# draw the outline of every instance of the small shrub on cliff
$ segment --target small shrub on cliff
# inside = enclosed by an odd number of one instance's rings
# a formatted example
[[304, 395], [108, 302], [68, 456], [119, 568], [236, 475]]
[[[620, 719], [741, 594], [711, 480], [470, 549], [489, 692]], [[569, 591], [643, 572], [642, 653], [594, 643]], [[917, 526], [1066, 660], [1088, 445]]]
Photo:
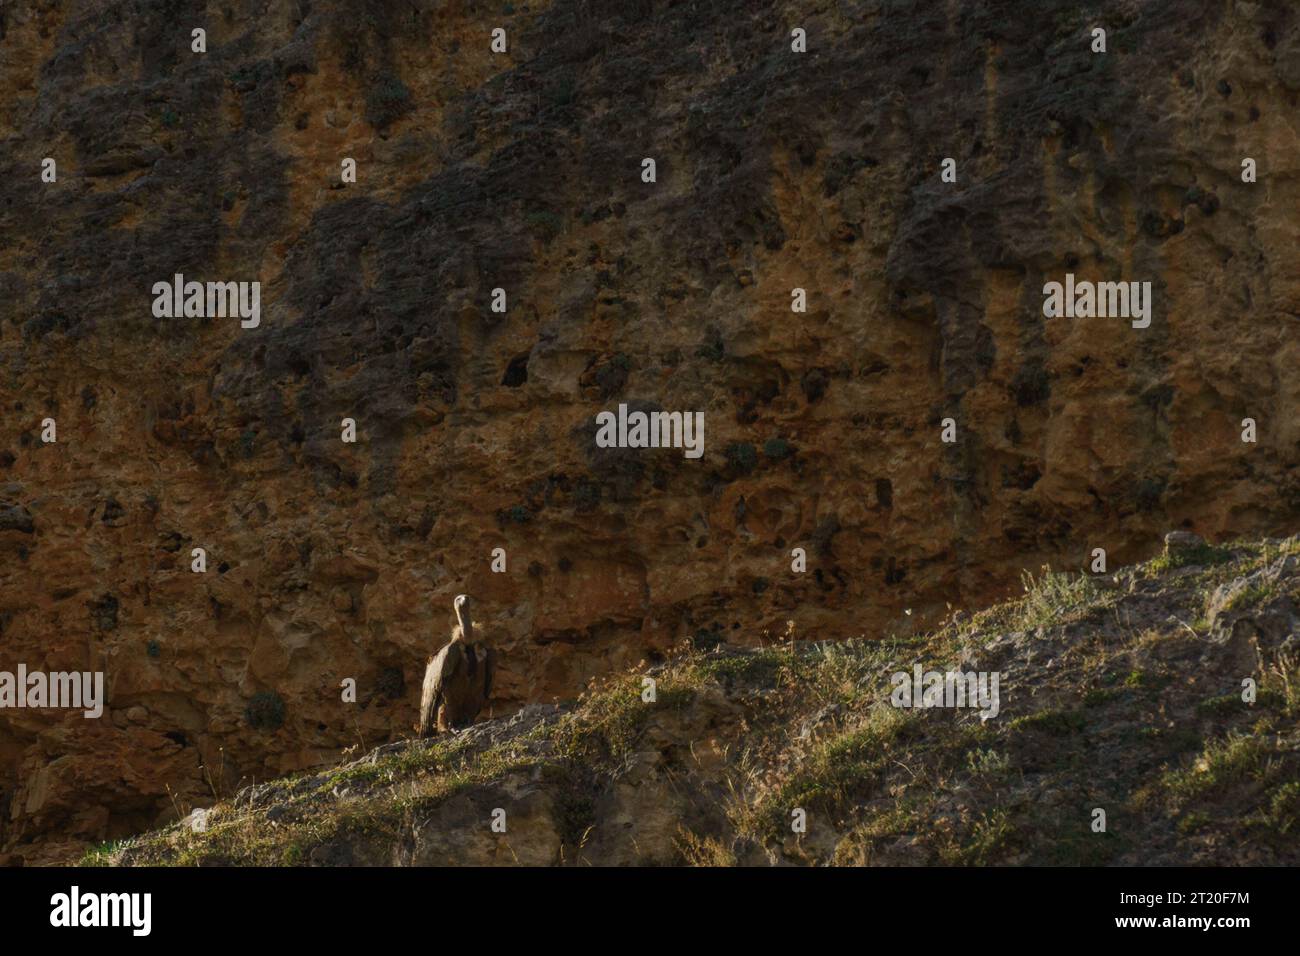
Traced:
[[526, 224], [530, 232], [542, 242], [548, 243], [558, 236], [562, 230], [562, 222], [559, 216], [552, 212], [545, 210], [538, 210], [528, 214], [526, 218]]
[[766, 457], [775, 460], [782, 460], [788, 457], [791, 453], [792, 449], [790, 444], [780, 437], [769, 439], [764, 445], [763, 452]]
[[410, 110], [411, 93], [399, 77], [391, 73], [385, 73], [378, 78], [367, 95], [366, 120], [375, 127], [382, 128], [399, 118]]
[[696, 356], [707, 361], [719, 363], [725, 359], [725, 346], [720, 333], [717, 329], [711, 327], [706, 334], [705, 341], [695, 352]]
[[745, 442], [735, 442], [727, 446], [725, 456], [728, 464], [735, 470], [741, 474], [747, 474], [753, 471], [757, 464], [757, 454], [753, 445]]
[[102, 631], [111, 631], [116, 629], [118, 625], [119, 602], [113, 594], [104, 594], [94, 601], [87, 603], [91, 618], [96, 628]]
[[502, 525], [511, 523], [520, 524], [525, 524], [532, 520], [532, 514], [526, 506], [521, 504], [517, 504], [507, 509], [502, 509], [498, 514], [498, 523]]
[[819, 401], [825, 394], [828, 388], [830, 380], [825, 370], [817, 368], [806, 371], [801, 378], [801, 388], [808, 403], [813, 404]]
[[246, 707], [245, 716], [249, 725], [258, 730], [274, 731], [284, 724], [285, 706], [279, 695], [273, 692], [260, 692], [254, 696]]

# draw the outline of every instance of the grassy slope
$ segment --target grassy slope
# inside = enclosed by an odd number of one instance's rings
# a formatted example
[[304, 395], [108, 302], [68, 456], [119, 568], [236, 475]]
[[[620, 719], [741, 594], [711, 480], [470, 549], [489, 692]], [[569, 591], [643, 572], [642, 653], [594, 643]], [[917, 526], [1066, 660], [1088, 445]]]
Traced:
[[[1025, 597], [916, 637], [817, 645], [797, 642], [759, 650], [688, 651], [656, 670], [657, 701], [642, 702], [642, 673], [615, 678], [568, 707], [488, 722], [453, 740], [387, 746], [356, 763], [329, 772], [267, 784], [217, 805], [203, 834], [180, 825], [86, 853], [87, 864], [304, 863], [318, 861], [320, 848], [347, 844], [368, 862], [402, 862], [401, 846], [455, 795], [483, 791], [507, 806], [503, 780], [530, 779], [547, 792], [549, 821], [560, 843], [555, 862], [611, 862], [597, 835], [608, 828], [612, 795], [640, 754], [653, 753], [657, 784], [673, 795], [681, 817], [669, 845], [638, 844], [639, 860], [712, 865], [767, 862], [927, 864], [1300, 863], [1300, 655], [1254, 626], [1269, 619], [1293, 630], [1300, 601], [1300, 542], [1291, 540], [1202, 549], [1101, 578], [1045, 574], [1027, 580]], [[888, 675], [916, 664], [1001, 672], [1001, 714], [983, 723], [974, 710], [893, 708]], [[1250, 675], [1260, 686], [1255, 704], [1240, 701], [1241, 680]], [[791, 833], [791, 809], [807, 811], [807, 834]], [[1090, 825], [1097, 806], [1107, 813], [1107, 833], [1094, 833]]]

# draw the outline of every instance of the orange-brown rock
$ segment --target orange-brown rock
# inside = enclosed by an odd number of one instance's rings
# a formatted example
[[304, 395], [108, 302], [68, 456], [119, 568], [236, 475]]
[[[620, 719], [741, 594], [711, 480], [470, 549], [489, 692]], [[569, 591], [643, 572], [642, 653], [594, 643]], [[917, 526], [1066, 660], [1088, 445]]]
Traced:
[[[0, 844], [7, 862], [45, 862], [203, 804], [239, 783], [297, 771], [411, 732], [424, 659], [446, 632], [451, 595], [470, 592], [500, 654], [495, 711], [576, 694], [590, 678], [657, 657], [681, 639], [757, 641], [873, 635], [906, 629], [1009, 592], [1025, 567], [1079, 567], [1101, 546], [1114, 567], [1146, 555], [1163, 530], [1183, 526], [1210, 539], [1295, 532], [1300, 509], [1300, 219], [1300, 28], [1289, 6], [1249, 2], [1024, 6], [996, 0], [908, 7], [868, 0], [855, 8], [557, 0], [485, 11], [472, 4], [342, 2], [194, 7], [53, 0], [0, 10], [0, 668], [104, 670], [109, 704], [98, 722], [56, 711], [0, 711]], [[706, 455], [596, 448], [593, 418], [618, 403], [705, 412]], [[1084, 279], [1153, 282], [1154, 321], [1043, 319], [1041, 286], [1071, 271]], [[178, 273], [203, 281], [261, 281], [262, 324], [243, 330], [237, 319], [154, 319], [150, 287]], [[1093, 23], [1109, 27], [1109, 53], [1089, 51]], [[509, 53], [488, 51], [492, 27], [508, 29]], [[789, 52], [792, 26], [808, 29], [808, 53]], [[192, 27], [208, 30], [208, 53], [190, 52]], [[790, 572], [791, 548], [808, 550], [807, 574]], [[940, 182], [942, 157], [957, 159], [957, 183]], [[641, 158], [657, 159], [657, 183], [641, 181]], [[807, 290], [807, 313], [791, 313], [791, 289]], [[340, 182], [343, 158], [357, 159], [357, 183]], [[1258, 443], [1239, 440], [1244, 417], [1258, 422]], [[58, 182], [41, 182], [42, 158], [57, 160]], [[1241, 182], [1243, 158], [1257, 160], [1258, 182]], [[340, 441], [342, 419], [357, 421], [357, 443]], [[507, 290], [507, 312], [490, 311], [492, 289]], [[195, 547], [207, 549], [207, 573], [190, 571]], [[57, 443], [40, 441], [44, 418], [57, 420]], [[495, 547], [507, 550], [506, 574], [488, 566]], [[357, 680], [357, 703], [341, 701], [344, 679]], [[938, 439], [950, 416], [959, 441]]]

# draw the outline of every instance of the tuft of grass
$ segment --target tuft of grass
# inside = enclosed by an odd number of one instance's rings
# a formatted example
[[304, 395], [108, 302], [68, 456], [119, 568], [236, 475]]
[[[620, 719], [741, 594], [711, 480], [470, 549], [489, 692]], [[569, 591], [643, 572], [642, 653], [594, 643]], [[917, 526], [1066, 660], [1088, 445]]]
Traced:
[[1029, 572], [1022, 572], [1021, 580], [1025, 596], [1013, 610], [1013, 624], [1022, 630], [1026, 630], [1057, 625], [1074, 616], [1114, 603], [1114, 594], [1100, 588], [1091, 576], [1052, 571], [1044, 565], [1041, 575], [1036, 578]]
[[973, 777], [982, 777], [997, 778], [1006, 775], [1010, 769], [1010, 760], [1007, 755], [992, 749], [985, 749], [975, 748], [967, 753], [967, 767]]
[[1108, 863], [1124, 848], [1121, 840], [1112, 832], [1094, 833], [1089, 830], [1079, 831], [1058, 823], [1054, 828], [1052, 836], [1045, 838], [1049, 841], [1045, 855], [1047, 864], [1061, 866], [1100, 866]]
[[1017, 718], [1010, 722], [1008, 729], [1013, 731], [1028, 730], [1035, 730], [1056, 736], [1068, 736], [1082, 732], [1086, 725], [1086, 716], [1079, 711], [1043, 711], [1038, 713]]
[[1155, 674], [1139, 669], [1132, 669], [1124, 679], [1123, 683], [1126, 688], [1150, 692], [1156, 691], [1168, 684], [1169, 679], [1166, 675]]
[[701, 837], [683, 828], [674, 844], [683, 861], [689, 866], [698, 867], [735, 867], [737, 863], [734, 853], [719, 840], [712, 837]]
[[1268, 810], [1265, 818], [1267, 823], [1280, 834], [1287, 834], [1300, 828], [1300, 781], [1293, 780], [1284, 784], [1272, 791]]
[[1006, 847], [1014, 831], [1006, 809], [995, 808], [981, 815], [973, 825], [966, 841], [945, 847], [940, 854], [941, 860], [947, 865], [985, 866], [993, 862]]
[[1082, 702], [1084, 707], [1089, 708], [1101, 707], [1123, 696], [1123, 692], [1115, 688], [1100, 687], [1089, 689], [1083, 696]]
[[894, 802], [867, 816], [836, 849], [835, 863], [839, 865], [865, 865], [871, 862], [871, 855], [876, 847], [895, 841], [900, 837], [925, 839], [932, 836], [934, 809], [934, 797], [929, 794], [920, 794], [904, 791]]
[[851, 801], [863, 798], [872, 790], [891, 761], [890, 755], [896, 742], [906, 736], [917, 712], [882, 704], [871, 710], [863, 723], [818, 744], [806, 760], [761, 800], [748, 827], [759, 837], [779, 838], [785, 834], [793, 808], [801, 808], [810, 812], [836, 813], [846, 808]]
[[678, 708], [686, 705], [696, 695], [696, 688], [667, 677], [657, 684], [655, 704], [646, 704], [642, 699], [642, 689], [639, 681], [627, 677], [599, 693], [587, 697], [583, 706], [563, 716], [549, 734], [556, 754], [563, 759], [605, 766], [622, 761], [632, 753], [638, 733], [655, 709]]
[[1280, 651], [1264, 669], [1261, 675], [1258, 699], [1260, 703], [1280, 709], [1288, 716], [1300, 715], [1300, 662], [1295, 655]]
[[1283, 593], [1283, 589], [1276, 581], [1266, 578], [1262, 578], [1251, 583], [1232, 595], [1223, 607], [1223, 611], [1235, 611], [1264, 604], [1274, 597]]
[[738, 682], [750, 685], [755, 684], [770, 686], [775, 682], [789, 655], [775, 649], [766, 649], [754, 654], [735, 655], [706, 659], [691, 665], [690, 673], [699, 680], [711, 680], [727, 685]]
[[1146, 563], [1144, 569], [1148, 577], [1185, 567], [1195, 566], [1200, 567], [1211, 567], [1231, 562], [1234, 556], [1231, 549], [1207, 544], [1203, 544], [1197, 547], [1172, 553], [1166, 552]]
[[76, 865], [82, 867], [107, 867], [116, 865], [116, 856], [120, 849], [128, 843], [128, 841], [119, 840], [101, 843], [86, 850]]
[[1249, 706], [1242, 699], [1240, 693], [1230, 693], [1205, 699], [1197, 703], [1196, 711], [1199, 716], [1208, 717], [1223, 717], [1246, 712]]
[[1262, 778], [1267, 772], [1267, 745], [1257, 737], [1235, 733], [1208, 742], [1203, 751], [1190, 766], [1167, 772], [1159, 783], [1177, 806], [1223, 793], [1233, 785], [1252, 779]]

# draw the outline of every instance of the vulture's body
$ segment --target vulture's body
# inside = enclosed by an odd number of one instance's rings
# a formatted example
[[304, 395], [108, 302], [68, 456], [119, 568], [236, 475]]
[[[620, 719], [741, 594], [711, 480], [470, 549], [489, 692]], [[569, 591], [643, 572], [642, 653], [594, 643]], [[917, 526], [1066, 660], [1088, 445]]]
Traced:
[[457, 596], [454, 605], [459, 623], [453, 628], [451, 641], [440, 649], [428, 662], [423, 683], [419, 727], [420, 738], [432, 736], [436, 732], [468, 726], [483, 708], [490, 694], [494, 667], [494, 655], [491, 647], [473, 642], [474, 632], [466, 595]]

